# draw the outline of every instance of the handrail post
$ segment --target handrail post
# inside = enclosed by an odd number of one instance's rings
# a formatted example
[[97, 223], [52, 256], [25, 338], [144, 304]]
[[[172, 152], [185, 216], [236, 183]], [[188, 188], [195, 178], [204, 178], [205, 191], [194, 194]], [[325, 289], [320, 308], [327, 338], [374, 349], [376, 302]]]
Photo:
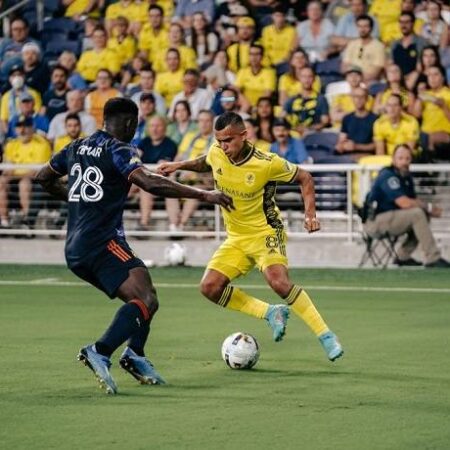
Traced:
[[353, 240], [353, 215], [352, 192], [352, 169], [348, 168], [346, 171], [347, 177], [346, 175], [347, 198], [347, 240], [350, 244]]

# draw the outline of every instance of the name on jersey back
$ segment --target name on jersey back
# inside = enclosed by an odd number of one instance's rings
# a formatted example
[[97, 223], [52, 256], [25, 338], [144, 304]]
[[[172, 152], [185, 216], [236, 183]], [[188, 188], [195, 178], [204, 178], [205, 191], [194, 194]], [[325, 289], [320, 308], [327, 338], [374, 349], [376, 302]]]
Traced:
[[77, 154], [82, 155], [84, 155], [96, 157], [100, 157], [103, 149], [100, 147], [94, 147], [85, 145], [81, 145], [77, 150]]

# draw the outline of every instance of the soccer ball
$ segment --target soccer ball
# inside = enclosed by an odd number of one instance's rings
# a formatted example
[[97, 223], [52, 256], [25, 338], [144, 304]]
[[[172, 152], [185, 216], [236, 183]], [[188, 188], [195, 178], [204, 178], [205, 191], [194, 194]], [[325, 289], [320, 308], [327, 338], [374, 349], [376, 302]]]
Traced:
[[178, 243], [172, 243], [167, 247], [165, 248], [164, 255], [166, 262], [171, 266], [177, 266], [184, 265], [186, 261], [186, 248], [182, 245]]
[[223, 343], [221, 351], [223, 359], [228, 366], [233, 369], [251, 369], [257, 362], [259, 358], [259, 345], [256, 339], [248, 333], [236, 332], [226, 338]]

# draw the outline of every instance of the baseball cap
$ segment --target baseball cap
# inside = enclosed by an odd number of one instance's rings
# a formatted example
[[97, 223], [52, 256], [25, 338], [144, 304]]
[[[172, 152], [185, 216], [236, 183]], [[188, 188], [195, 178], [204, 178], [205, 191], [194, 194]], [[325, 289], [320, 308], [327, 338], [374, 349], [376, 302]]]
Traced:
[[20, 125], [32, 127], [33, 125], [33, 121], [32, 117], [28, 117], [24, 115], [20, 115], [16, 123], [16, 126], [22, 126]]
[[24, 92], [19, 95], [19, 99], [21, 102], [34, 101], [34, 99], [30, 93], [28, 92]]
[[248, 16], [243, 16], [245, 17], [240, 17], [237, 21], [237, 26], [239, 27], [250, 26], [255, 27], [255, 23], [254, 19]]
[[358, 73], [362, 75], [362, 69], [358, 66], [352, 66], [347, 70], [345, 71], [345, 75], [349, 74], [350, 73]]
[[24, 70], [22, 65], [20, 64], [16, 64], [12, 65], [9, 71], [10, 76], [13, 72], [20, 71], [22, 73], [24, 73]]
[[289, 123], [286, 119], [282, 118], [276, 118], [273, 122], [272, 128], [273, 127], [282, 126], [288, 129], [290, 129], [291, 128]]

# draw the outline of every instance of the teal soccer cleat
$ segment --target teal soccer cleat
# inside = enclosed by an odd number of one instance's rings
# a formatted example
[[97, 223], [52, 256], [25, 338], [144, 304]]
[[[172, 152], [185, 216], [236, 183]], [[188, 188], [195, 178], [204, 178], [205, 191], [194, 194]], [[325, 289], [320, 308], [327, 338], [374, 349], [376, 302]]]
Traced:
[[130, 347], [126, 347], [120, 358], [119, 363], [121, 367], [135, 378], [142, 384], [155, 385], [166, 384], [165, 380], [159, 374], [155, 369], [152, 363], [145, 357], [137, 355]]
[[273, 339], [277, 342], [282, 340], [285, 333], [288, 317], [289, 319], [289, 308], [284, 305], [270, 305], [265, 317], [273, 331]]
[[333, 332], [329, 331], [324, 333], [319, 336], [319, 340], [327, 355], [329, 360], [333, 362], [344, 354], [343, 349], [337, 337]]
[[98, 353], [95, 349], [94, 345], [90, 345], [80, 349], [77, 359], [93, 371], [100, 384], [101, 388], [105, 389], [107, 394], [117, 394], [117, 386], [109, 371], [111, 364], [110, 359], [107, 357]]

